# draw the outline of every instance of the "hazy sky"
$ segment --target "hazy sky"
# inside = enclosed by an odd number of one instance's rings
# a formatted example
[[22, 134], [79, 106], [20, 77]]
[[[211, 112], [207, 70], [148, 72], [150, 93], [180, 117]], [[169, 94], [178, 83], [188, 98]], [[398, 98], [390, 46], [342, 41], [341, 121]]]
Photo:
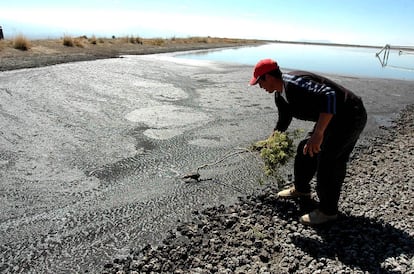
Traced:
[[24, 0], [13, 1], [9, 0], [0, 0], [0, 24], [7, 39], [21, 33], [30, 38], [60, 37], [66, 34], [75, 36], [82, 35], [104, 37], [134, 35], [134, 36], [170, 38], [174, 37], [205, 36], [300, 41], [316, 41], [373, 45], [414, 45], [414, 0], [240, 0], [58, 0], [38, 0], [34, 1]]

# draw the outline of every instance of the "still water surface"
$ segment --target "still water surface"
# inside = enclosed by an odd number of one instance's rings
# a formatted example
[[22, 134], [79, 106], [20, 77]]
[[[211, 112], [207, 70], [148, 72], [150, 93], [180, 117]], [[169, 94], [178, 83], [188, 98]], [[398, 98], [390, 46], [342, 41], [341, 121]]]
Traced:
[[176, 57], [207, 60], [245, 64], [254, 66], [258, 60], [266, 58], [271, 58], [277, 61], [282, 69], [293, 69], [306, 70], [314, 72], [360, 77], [412, 80], [414, 80], [414, 51], [408, 51], [400, 55], [398, 50], [392, 49], [389, 53], [388, 61], [386, 66], [382, 66], [381, 61], [383, 54], [378, 58], [375, 54], [380, 51], [380, 48], [347, 47], [276, 43], [272, 43], [254, 47], [246, 47], [216, 50], [199, 51], [191, 54], [185, 54], [179, 55]]

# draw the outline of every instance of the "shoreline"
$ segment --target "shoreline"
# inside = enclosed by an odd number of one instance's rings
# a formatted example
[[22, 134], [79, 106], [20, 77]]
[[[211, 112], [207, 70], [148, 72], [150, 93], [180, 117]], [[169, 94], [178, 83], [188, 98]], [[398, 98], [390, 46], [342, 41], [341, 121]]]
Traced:
[[137, 42], [132, 43], [124, 40], [126, 38], [108, 39], [103, 39], [100, 43], [92, 44], [85, 38], [76, 38], [81, 41], [79, 46], [64, 46], [62, 41], [58, 39], [52, 40], [36, 40], [30, 42], [30, 49], [26, 51], [19, 50], [12, 47], [12, 41], [4, 40], [0, 40], [0, 71], [6, 71], [29, 68], [34, 68], [66, 63], [82, 61], [89, 61], [102, 59], [119, 58], [123, 55], [142, 55], [211, 49], [252, 46], [258, 46], [268, 43], [267, 41], [217, 38], [199, 38], [177, 39], [141, 39]]
[[[322, 46], [347, 47], [364, 48], [370, 48], [381, 49], [385, 47], [385, 46], [390, 44], [386, 44], [379, 46], [373, 45], [369, 45], [349, 44], [334, 43], [314, 42], [309, 42], [303, 41], [305, 42], [295, 41], [282, 41], [276, 40], [272, 42], [278, 43], [289, 44], [315, 45]], [[403, 50], [414, 51], [414, 46], [413, 46], [412, 46], [390, 45], [392, 49], [397, 50]]]
[[[78, 42], [78, 46], [64, 46], [62, 39], [45, 39], [29, 41], [30, 47], [27, 51], [14, 49], [12, 45], [13, 41], [9, 40], [0, 40], [0, 71], [6, 71], [20, 69], [41, 67], [58, 64], [82, 61], [89, 61], [101, 59], [119, 58], [123, 55], [142, 55], [164, 53], [225, 48], [253, 46], [258, 46], [270, 43], [309, 45], [343, 47], [370, 48], [382, 49], [385, 46], [331, 43], [317, 42], [295, 41], [270, 40], [236, 39], [202, 37], [186, 38], [161, 39], [121, 38], [112, 39], [106, 38], [95, 39], [91, 43], [91, 38], [83, 37], [73, 39]], [[407, 47], [401, 46], [393, 46], [392, 49], [399, 50], [407, 50]], [[132, 42], [125, 41], [125, 39], [137, 39]]]

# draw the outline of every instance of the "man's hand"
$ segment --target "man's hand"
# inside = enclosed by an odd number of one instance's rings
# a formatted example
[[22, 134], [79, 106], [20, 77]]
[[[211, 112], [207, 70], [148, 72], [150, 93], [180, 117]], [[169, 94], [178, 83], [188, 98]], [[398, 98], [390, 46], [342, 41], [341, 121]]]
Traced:
[[323, 133], [315, 132], [314, 132], [304, 147], [303, 152], [304, 155], [308, 154], [312, 157], [316, 154], [320, 152], [320, 147], [323, 141]]
[[315, 126], [314, 131], [312, 135], [305, 146], [304, 145], [303, 153], [304, 155], [308, 154], [312, 157], [321, 151], [321, 146], [323, 141], [325, 129], [326, 129], [329, 123], [333, 116], [333, 114], [327, 113], [320, 113], [318, 121]]

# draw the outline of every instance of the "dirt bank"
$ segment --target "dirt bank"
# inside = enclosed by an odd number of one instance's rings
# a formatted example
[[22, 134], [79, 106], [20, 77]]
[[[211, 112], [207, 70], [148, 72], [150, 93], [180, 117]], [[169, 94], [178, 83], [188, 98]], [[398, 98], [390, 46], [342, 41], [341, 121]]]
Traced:
[[138, 55], [204, 49], [247, 46], [258, 45], [265, 43], [264, 41], [239, 39], [211, 38], [161, 39], [147, 39], [135, 38], [134, 41], [131, 37], [112, 39], [94, 39], [82, 37], [73, 39], [78, 42], [72, 46], [65, 46], [62, 39], [50, 40], [43, 40], [27, 41], [30, 45], [30, 49], [26, 51], [13, 48], [13, 41], [5, 41], [0, 40], [0, 71], [17, 69], [38, 67], [71, 62], [92, 60], [110, 58], [116, 58], [122, 55]]

